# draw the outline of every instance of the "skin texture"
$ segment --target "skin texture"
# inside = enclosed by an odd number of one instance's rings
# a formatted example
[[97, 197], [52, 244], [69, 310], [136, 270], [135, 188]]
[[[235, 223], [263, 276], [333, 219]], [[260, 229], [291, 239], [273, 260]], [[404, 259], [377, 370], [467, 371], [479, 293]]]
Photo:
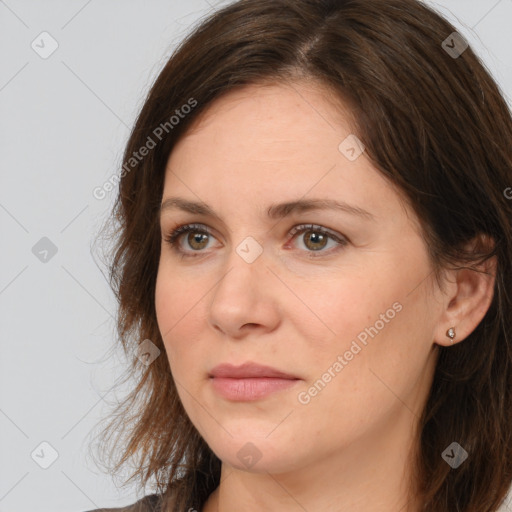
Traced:
[[[163, 238], [179, 225], [191, 223], [208, 227], [212, 234], [202, 244], [199, 234], [182, 234], [178, 245], [188, 254], [200, 255], [184, 259], [163, 239], [155, 296], [158, 323], [180, 397], [193, 424], [222, 462], [221, 483], [202, 510], [207, 512], [256, 511], [420, 511], [423, 505], [407, 497], [408, 466], [416, 446], [415, 427], [428, 395], [440, 345], [451, 345], [446, 329], [456, 327], [455, 344], [464, 340], [481, 321], [491, 302], [494, 279], [465, 270], [448, 272], [445, 293], [437, 288], [415, 215], [394, 187], [372, 166], [365, 153], [352, 162], [338, 147], [352, 132], [349, 111], [336, 110], [320, 87], [303, 81], [287, 85], [249, 86], [218, 99], [176, 145], [167, 164], [163, 200], [171, 196], [208, 203], [221, 219], [172, 209], [164, 210], [160, 219]], [[293, 374], [302, 379], [295, 386], [255, 401], [233, 402], [216, 394], [207, 375], [214, 366], [224, 362], [238, 364], [252, 360]], [[341, 211], [308, 211], [277, 220], [267, 219], [267, 209], [273, 203], [314, 198], [339, 200], [367, 210], [376, 218], [370, 221]], [[289, 236], [290, 229], [301, 224], [316, 224], [347, 240], [343, 247], [331, 239], [322, 242], [317, 231]], [[250, 264], [235, 249], [250, 235], [258, 242], [264, 252]], [[251, 468], [236, 454], [250, 441], [262, 457]], [[297, 397], [312, 387], [331, 367], [331, 380], [304, 404]], [[356, 336], [375, 325], [378, 331], [361, 344]], [[343, 356], [356, 340], [360, 348], [350, 361]], [[339, 371], [332, 369], [339, 356], [346, 362]]]

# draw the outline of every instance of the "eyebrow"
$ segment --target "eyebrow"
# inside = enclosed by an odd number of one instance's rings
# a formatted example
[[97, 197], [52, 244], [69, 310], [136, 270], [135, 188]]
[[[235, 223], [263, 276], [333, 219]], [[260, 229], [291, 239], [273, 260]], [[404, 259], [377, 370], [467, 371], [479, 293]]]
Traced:
[[[295, 213], [300, 213], [321, 210], [332, 210], [341, 211], [361, 218], [367, 220], [375, 221], [376, 217], [369, 212], [359, 207], [351, 205], [347, 203], [328, 199], [309, 199], [305, 200], [299, 200], [275, 204], [270, 205], [267, 211], [268, 218], [274, 220], [281, 219]], [[193, 214], [197, 214], [212, 217], [222, 222], [220, 216], [216, 214], [210, 206], [202, 202], [196, 202], [177, 197], [171, 197], [163, 201], [160, 209], [160, 213], [168, 210], [177, 209]]]

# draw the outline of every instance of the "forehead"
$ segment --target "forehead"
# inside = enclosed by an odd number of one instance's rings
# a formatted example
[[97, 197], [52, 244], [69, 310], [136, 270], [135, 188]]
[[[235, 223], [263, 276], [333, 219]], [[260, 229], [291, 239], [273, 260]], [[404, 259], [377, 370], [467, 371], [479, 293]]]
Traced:
[[321, 143], [326, 148], [337, 151], [340, 139], [352, 133], [353, 120], [351, 111], [329, 90], [318, 84], [308, 82], [286, 83], [257, 85], [253, 84], [232, 91], [215, 100], [195, 120], [185, 135], [175, 148], [186, 143], [184, 139], [194, 138], [194, 143], [200, 141], [205, 143], [214, 140], [226, 144], [228, 138], [232, 140], [231, 147], [235, 147], [249, 156], [261, 149], [260, 145], [264, 143], [266, 151], [287, 152], [286, 144], [302, 145], [306, 142], [309, 146], [314, 147]]
[[177, 191], [191, 199], [198, 200], [220, 207], [220, 203], [235, 202], [241, 207], [249, 202], [261, 201], [263, 209], [266, 204], [312, 196], [358, 203], [368, 209], [372, 207], [377, 217], [389, 214], [398, 214], [397, 208], [403, 208], [396, 190], [371, 164], [365, 153], [355, 160], [349, 160], [340, 148], [340, 144], [354, 136], [352, 113], [338, 100], [334, 100], [331, 92], [318, 86], [295, 84], [251, 85], [229, 93], [214, 101], [195, 121], [174, 147], [167, 164], [164, 195], [176, 195]]

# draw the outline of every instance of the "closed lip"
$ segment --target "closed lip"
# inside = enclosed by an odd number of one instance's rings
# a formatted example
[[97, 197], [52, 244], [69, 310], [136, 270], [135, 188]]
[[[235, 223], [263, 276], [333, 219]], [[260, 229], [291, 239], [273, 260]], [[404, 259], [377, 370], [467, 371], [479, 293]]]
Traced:
[[277, 378], [293, 380], [297, 380], [300, 378], [295, 376], [271, 367], [265, 365], [261, 365], [253, 362], [248, 362], [238, 366], [227, 363], [224, 363], [216, 366], [209, 372], [209, 377], [213, 378], [217, 377], [222, 378], [232, 378], [236, 379], [251, 378]]

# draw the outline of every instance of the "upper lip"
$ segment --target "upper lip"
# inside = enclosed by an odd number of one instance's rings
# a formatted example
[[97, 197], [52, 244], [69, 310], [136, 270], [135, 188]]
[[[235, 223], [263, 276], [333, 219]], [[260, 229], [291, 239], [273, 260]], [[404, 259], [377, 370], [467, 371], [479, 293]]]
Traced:
[[284, 372], [268, 366], [262, 365], [252, 362], [248, 362], [238, 366], [227, 363], [218, 365], [212, 369], [209, 375], [211, 377], [238, 378], [262, 378], [266, 377], [271, 378], [298, 379], [298, 377]]

